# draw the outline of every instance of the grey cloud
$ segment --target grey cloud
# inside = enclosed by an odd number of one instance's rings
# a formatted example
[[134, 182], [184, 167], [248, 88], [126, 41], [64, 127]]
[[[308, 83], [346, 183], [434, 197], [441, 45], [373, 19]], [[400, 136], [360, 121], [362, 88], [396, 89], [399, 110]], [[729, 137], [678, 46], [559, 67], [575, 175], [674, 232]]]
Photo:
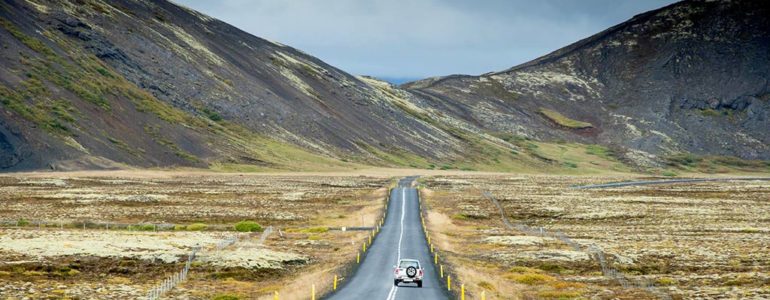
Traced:
[[177, 0], [176, 2], [220, 19], [257, 36], [280, 42], [302, 50], [350, 73], [397, 78], [416, 78], [452, 74], [477, 74], [504, 69], [528, 61], [626, 20], [634, 15], [670, 4], [672, 0], [621, 1], [613, 0], [551, 0], [531, 1], [527, 0], [473, 1], [449, 0], [318, 0], [294, 0], [286, 1], [264, 0], [227, 0], [219, 1], [197, 0]]

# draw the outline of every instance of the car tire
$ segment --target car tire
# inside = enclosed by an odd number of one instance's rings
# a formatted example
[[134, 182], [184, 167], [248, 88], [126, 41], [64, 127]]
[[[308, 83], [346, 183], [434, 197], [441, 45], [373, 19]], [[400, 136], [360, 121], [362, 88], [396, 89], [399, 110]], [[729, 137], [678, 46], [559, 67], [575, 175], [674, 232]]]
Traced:
[[394, 279], [394, 286], [398, 286], [399, 281], [396, 279]]
[[416, 281], [418, 288], [422, 288], [422, 281]]

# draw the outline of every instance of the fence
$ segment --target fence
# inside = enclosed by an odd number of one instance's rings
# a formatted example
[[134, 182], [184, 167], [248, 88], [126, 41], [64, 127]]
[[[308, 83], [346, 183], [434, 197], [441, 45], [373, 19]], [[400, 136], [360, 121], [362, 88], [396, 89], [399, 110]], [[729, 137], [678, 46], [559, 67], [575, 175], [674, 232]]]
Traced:
[[590, 245], [584, 249], [577, 243], [570, 239], [567, 235], [560, 231], [553, 232], [541, 227], [532, 227], [522, 223], [512, 224], [509, 222], [502, 207], [497, 200], [493, 197], [491, 193], [484, 191], [483, 195], [493, 203], [499, 210], [504, 224], [510, 229], [515, 229], [528, 235], [546, 237], [551, 237], [559, 240], [570, 246], [576, 251], [581, 251], [586, 253], [600, 264], [603, 275], [608, 278], [617, 282], [626, 289], [630, 287], [644, 289], [654, 294], [662, 299], [670, 300], [671, 296], [653, 285], [649, 280], [640, 278], [629, 279], [621, 272], [611, 266], [607, 259], [603, 250], [594, 245]]
[[[194, 247], [190, 253], [183, 269], [178, 272], [168, 277], [155, 287], [148, 292], [146, 299], [150, 300], [159, 299], [162, 295], [171, 290], [182, 282], [186, 280], [192, 263], [201, 249], [201, 247]], [[215, 252], [221, 250], [239, 241], [239, 236], [236, 235], [225, 239], [217, 243], [214, 248]], [[270, 226], [263, 231], [258, 241], [258, 245], [262, 245], [267, 237], [272, 233], [274, 227]]]

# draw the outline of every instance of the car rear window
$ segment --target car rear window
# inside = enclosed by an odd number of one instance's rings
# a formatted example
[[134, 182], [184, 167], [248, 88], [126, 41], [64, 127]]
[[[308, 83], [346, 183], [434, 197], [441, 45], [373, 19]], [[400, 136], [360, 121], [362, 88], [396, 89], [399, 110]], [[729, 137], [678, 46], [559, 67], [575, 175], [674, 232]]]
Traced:
[[419, 263], [415, 261], [401, 261], [399, 267], [402, 268], [407, 268], [411, 266], [417, 268], [419, 268]]

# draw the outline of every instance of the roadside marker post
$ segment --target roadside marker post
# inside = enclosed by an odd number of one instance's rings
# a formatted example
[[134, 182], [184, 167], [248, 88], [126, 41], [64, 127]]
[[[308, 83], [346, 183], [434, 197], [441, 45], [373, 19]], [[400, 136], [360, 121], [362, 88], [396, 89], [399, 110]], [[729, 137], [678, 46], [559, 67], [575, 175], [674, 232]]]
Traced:
[[434, 253], [434, 264], [437, 264], [438, 260], [438, 253]]
[[464, 284], [461, 284], [461, 300], [465, 300], [465, 291]]
[[334, 277], [333, 287], [333, 291], [334, 290], [336, 291], [337, 289], [337, 285], [338, 277], [336, 274]]
[[482, 291], [481, 294], [481, 300], [485, 300], [486, 299], [485, 295], [485, 291]]
[[275, 300], [279, 300], [279, 294], [277, 290], [276, 292], [275, 290], [273, 299]]
[[361, 252], [366, 252], [366, 243], [364, 242], [362, 246], [362, 250], [364, 250]]
[[447, 287], [448, 291], [451, 291], [451, 275], [447, 275]]
[[444, 277], [443, 274], [444, 276], [443, 272], [444, 274], [443, 269], [443, 265], [440, 265], [440, 278], [442, 278]]
[[360, 263], [360, 252], [357, 252], [357, 256], [356, 263]]
[[315, 284], [312, 284], [311, 287], [311, 300], [315, 300]]

